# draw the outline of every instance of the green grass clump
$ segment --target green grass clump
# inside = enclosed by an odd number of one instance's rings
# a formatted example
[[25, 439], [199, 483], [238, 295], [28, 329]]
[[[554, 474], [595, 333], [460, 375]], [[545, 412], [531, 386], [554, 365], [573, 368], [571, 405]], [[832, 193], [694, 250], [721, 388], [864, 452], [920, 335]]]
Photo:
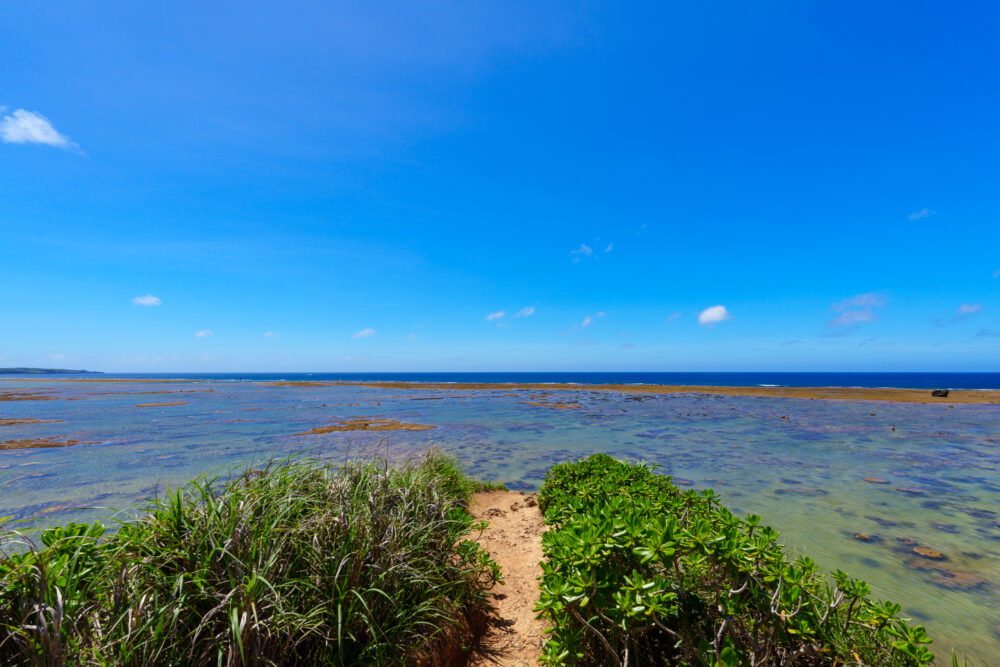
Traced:
[[553, 627], [542, 658], [546, 664], [629, 665], [799, 665], [861, 664], [870, 666], [925, 665], [933, 661], [926, 631], [899, 618], [900, 605], [870, 600], [868, 585], [837, 570], [831, 580], [821, 574], [810, 557], [790, 560], [776, 541], [779, 534], [754, 515], [741, 519], [721, 505], [712, 490], [682, 492], [647, 466], [625, 464], [603, 454], [552, 467], [547, 475], [538, 502], [551, 529], [543, 536], [543, 573], [538, 611]]
[[454, 460], [432, 453], [423, 461], [392, 468], [384, 460], [332, 469], [310, 461], [291, 460], [244, 472], [229, 481], [201, 478], [158, 499], [140, 519], [123, 523], [113, 535], [100, 524], [74, 525], [42, 531], [38, 540], [6, 529], [0, 536], [0, 665], [189, 665], [398, 664], [432, 660], [468, 641], [484, 617], [490, 589], [500, 576], [499, 568], [478, 545], [464, 538], [476, 525], [464, 506], [479, 484], [468, 479]]

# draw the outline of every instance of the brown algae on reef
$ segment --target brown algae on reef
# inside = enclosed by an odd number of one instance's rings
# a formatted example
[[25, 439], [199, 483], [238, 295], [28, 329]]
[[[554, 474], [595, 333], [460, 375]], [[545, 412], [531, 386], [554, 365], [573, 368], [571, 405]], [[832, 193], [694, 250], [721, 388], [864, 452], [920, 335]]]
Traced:
[[76, 440], [56, 440], [54, 436], [49, 438], [35, 438], [17, 439], [0, 442], [0, 450], [16, 450], [23, 449], [44, 448], [65, 447], [79, 445], [92, 444]]
[[295, 434], [299, 436], [348, 431], [420, 431], [433, 429], [437, 426], [401, 422], [397, 420], [376, 418], [355, 418], [353, 419], [336, 421], [334, 425], [328, 426], [314, 427], [308, 431]]
[[187, 402], [160, 402], [156, 403], [149, 403], [135, 404], [134, 407], [153, 407], [176, 406], [187, 405]]
[[49, 423], [61, 423], [65, 420], [45, 420], [26, 418], [28, 419], [0, 419], [0, 426], [8, 426], [23, 425]]

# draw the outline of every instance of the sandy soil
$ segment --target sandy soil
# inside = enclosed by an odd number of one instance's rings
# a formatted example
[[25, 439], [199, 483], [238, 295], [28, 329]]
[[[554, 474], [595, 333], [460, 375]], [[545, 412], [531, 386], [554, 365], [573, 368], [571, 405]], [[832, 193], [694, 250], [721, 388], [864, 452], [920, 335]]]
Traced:
[[507, 491], [477, 493], [469, 509], [475, 517], [490, 522], [478, 541], [501, 567], [505, 583], [496, 588], [497, 616], [486, 638], [491, 655], [474, 664], [484, 667], [491, 664], [503, 667], [534, 667], [546, 636], [543, 623], [536, 618], [533, 608], [538, 599], [538, 578], [541, 574], [539, 563], [542, 559], [541, 536], [545, 529], [542, 518], [537, 506], [536, 495]]

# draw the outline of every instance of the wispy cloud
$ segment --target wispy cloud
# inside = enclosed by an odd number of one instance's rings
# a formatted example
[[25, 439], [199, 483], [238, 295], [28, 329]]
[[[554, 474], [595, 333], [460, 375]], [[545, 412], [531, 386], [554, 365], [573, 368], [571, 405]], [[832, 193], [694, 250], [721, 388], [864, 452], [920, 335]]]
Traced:
[[976, 337], [989, 337], [1000, 338], [1000, 330], [981, 329], [976, 335]]
[[982, 304], [976, 303], [971, 304], [967, 303], [963, 303], [958, 306], [952, 318], [954, 322], [966, 320], [978, 314], [982, 309]]
[[491, 322], [496, 321], [502, 318], [506, 315], [505, 311], [497, 311], [489, 314], [485, 316], [484, 321]]
[[605, 253], [609, 253], [613, 250], [614, 246], [614, 244], [613, 243], [609, 243], [606, 247], [604, 251]]
[[[66, 149], [77, 148], [76, 144], [60, 133], [53, 127], [49, 120], [40, 114], [22, 109], [17, 109], [6, 115], [0, 117], [0, 136], [5, 143], [25, 144], [29, 143], [40, 144]], [[0, 113], [5, 112], [6, 108], [0, 108]]]
[[679, 320], [681, 316], [681, 312], [674, 312], [666, 317], [666, 322], [671, 323], [675, 322]]
[[263, 334], [263, 337], [268, 338], [273, 338], [278, 337], [276, 333], [272, 331], [268, 331]]
[[530, 306], [523, 308], [514, 315], [515, 318], [524, 318], [532, 316], [536, 310], [534, 306]]
[[206, 330], [201, 330], [197, 331], [194, 335], [199, 338], [205, 338], [214, 335], [213, 331], [205, 329]]
[[992, 276], [994, 279], [999, 278], [1000, 278], [1000, 269], [997, 269], [997, 270], [993, 272]]
[[135, 297], [132, 301], [133, 305], [148, 307], [159, 306], [162, 304], [162, 300], [154, 295], [148, 294], [147, 295]]
[[699, 324], [710, 328], [721, 322], [731, 319], [731, 315], [725, 306], [721, 305], [717, 305], [705, 309], [699, 313], [698, 318]]
[[838, 311], [845, 311], [856, 308], [877, 307], [881, 307], [885, 305], [889, 302], [889, 298], [882, 293], [876, 292], [870, 292], [851, 296], [831, 305], [831, 309]]
[[410, 333], [406, 335], [405, 334], [404, 339], [410, 341], [414, 341], [418, 340], [418, 335], [414, 333]]
[[570, 252], [573, 262], [579, 262], [583, 258], [592, 257], [594, 253], [593, 248], [585, 244], [581, 244], [578, 248]]
[[365, 328], [352, 335], [353, 338], [358, 339], [362, 339], [372, 337], [377, 335], [377, 331], [372, 328]]
[[582, 321], [578, 324], [572, 325], [571, 329], [575, 330], [577, 328], [587, 328], [593, 324], [597, 319], [605, 317], [606, 313], [603, 311], [599, 311], [592, 316], [590, 315], [585, 316]]
[[908, 219], [911, 221], [916, 221], [928, 218], [936, 214], [936, 211], [930, 209], [926, 207], [918, 211], [909, 214]]
[[827, 327], [838, 330], [831, 336], [845, 336], [863, 324], [878, 321], [876, 309], [885, 306], [889, 301], [889, 297], [879, 292], [870, 292], [855, 295], [831, 304], [831, 310], [841, 313], [826, 322]]
[[873, 322], [877, 320], [877, 316], [874, 310], [870, 308], [863, 308], [865, 309], [850, 310], [842, 313], [838, 316], [830, 320], [827, 325], [831, 327], [846, 327], [860, 324]]

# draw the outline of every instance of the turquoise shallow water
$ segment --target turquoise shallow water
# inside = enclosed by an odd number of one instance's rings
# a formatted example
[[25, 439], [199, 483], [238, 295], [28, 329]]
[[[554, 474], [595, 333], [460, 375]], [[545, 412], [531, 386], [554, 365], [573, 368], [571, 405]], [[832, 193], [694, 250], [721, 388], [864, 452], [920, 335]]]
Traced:
[[[559, 391], [546, 396], [530, 391], [490, 390], [475, 391], [391, 390], [359, 387], [271, 388], [260, 383], [211, 380], [188, 383], [55, 383], [0, 380], [0, 391], [44, 391], [57, 400], [0, 401], [0, 418], [59, 419], [63, 422], [0, 427], [0, 440], [57, 436], [95, 444], [59, 448], [0, 451], [0, 512], [36, 525], [108, 516], [108, 507], [121, 508], [205, 472], [224, 472], [232, 467], [295, 453], [338, 459], [375, 450], [405, 456], [436, 445], [458, 456], [475, 476], [505, 481], [515, 489], [535, 489], [551, 464], [599, 451], [658, 464], [681, 485], [715, 488], [735, 511], [762, 514], [792, 551], [811, 554], [825, 569], [841, 568], [870, 582], [876, 595], [901, 602], [906, 613], [929, 627], [941, 656], [953, 647], [991, 665], [1000, 660], [1000, 406], [904, 404], [699, 395], [630, 395], [613, 392]], [[296, 434], [338, 419], [373, 416], [436, 426], [433, 430], [395, 433], [345, 432], [303, 436]], [[947, 560], [931, 561], [912, 552], [918, 545], [942, 552]], [[578, 407], [561, 409], [528, 403], [576, 403]], [[183, 402], [185, 406], [135, 407], [153, 402]], [[865, 482], [864, 477], [882, 477], [888, 484]], [[121, 393], [169, 391], [165, 394]]]

